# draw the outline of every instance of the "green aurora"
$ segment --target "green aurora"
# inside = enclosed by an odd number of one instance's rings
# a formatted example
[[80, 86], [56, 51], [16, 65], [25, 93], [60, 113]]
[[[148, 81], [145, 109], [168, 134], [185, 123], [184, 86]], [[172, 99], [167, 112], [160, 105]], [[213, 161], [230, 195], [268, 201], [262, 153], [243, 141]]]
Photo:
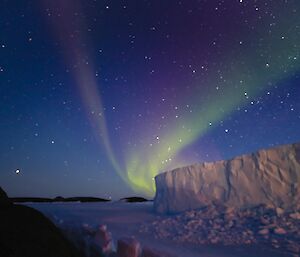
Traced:
[[[163, 133], [159, 137], [159, 143], [151, 147], [151, 151], [147, 151], [142, 147], [137, 151], [133, 152], [128, 156], [126, 168], [127, 174], [127, 183], [135, 190], [140, 193], [145, 193], [148, 197], [153, 197], [155, 189], [154, 177], [161, 172], [165, 171], [170, 168], [169, 160], [172, 160], [172, 167], [174, 168], [182, 165], [175, 160], [182, 150], [203, 136], [208, 130], [213, 129], [214, 125], [225, 118], [239, 107], [245, 106], [251, 103], [255, 97], [266, 92], [269, 86], [277, 84], [299, 70], [300, 64], [299, 60], [300, 56], [300, 37], [297, 31], [292, 30], [294, 24], [300, 24], [300, 18], [295, 16], [288, 19], [270, 35], [264, 36], [262, 31], [256, 35], [249, 35], [245, 41], [252, 42], [253, 45], [262, 45], [259, 49], [250, 48], [242, 51], [237, 56], [237, 49], [225, 60], [220, 61], [227, 70], [222, 72], [222, 79], [221, 83], [217, 73], [211, 73], [206, 81], [212, 85], [213, 91], [207, 94], [210, 96], [206, 101], [199, 101], [202, 95], [192, 96], [189, 97], [189, 101], [198, 107], [198, 111], [191, 114], [185, 114], [184, 118], [171, 121], [172, 125]], [[215, 85], [221, 85], [219, 90], [216, 93]]]

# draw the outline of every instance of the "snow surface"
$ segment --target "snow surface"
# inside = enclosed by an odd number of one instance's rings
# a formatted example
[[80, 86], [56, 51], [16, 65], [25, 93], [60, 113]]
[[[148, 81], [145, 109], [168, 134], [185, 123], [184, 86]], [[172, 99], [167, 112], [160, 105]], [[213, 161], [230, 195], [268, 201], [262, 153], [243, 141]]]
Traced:
[[120, 238], [133, 236], [140, 241], [142, 245], [174, 254], [179, 257], [194, 257], [198, 256], [207, 257], [249, 257], [255, 256], [260, 257], [267, 256], [281, 256], [272, 251], [254, 246], [231, 247], [211, 246], [205, 246], [181, 244], [175, 243], [171, 241], [164, 241], [160, 239], [156, 239], [153, 235], [146, 234], [139, 232], [139, 228], [143, 224], [154, 221], [160, 215], [154, 212], [152, 202], [140, 203], [107, 202], [105, 203], [27, 203], [26, 205], [34, 208], [42, 212], [48, 217], [59, 227], [65, 231], [73, 231], [80, 230], [82, 226], [87, 224], [93, 228], [102, 224], [107, 225], [108, 229], [112, 234], [114, 241], [116, 241]]

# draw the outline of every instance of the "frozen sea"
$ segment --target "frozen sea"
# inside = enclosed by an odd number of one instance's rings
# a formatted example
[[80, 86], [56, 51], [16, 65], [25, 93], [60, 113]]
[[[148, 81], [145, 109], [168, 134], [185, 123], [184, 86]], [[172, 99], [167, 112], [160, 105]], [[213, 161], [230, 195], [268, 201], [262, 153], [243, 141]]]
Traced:
[[111, 233], [115, 242], [120, 238], [133, 236], [141, 242], [142, 246], [150, 247], [174, 254], [179, 257], [243, 257], [288, 256], [281, 253], [270, 250], [263, 247], [251, 246], [235, 247], [205, 246], [181, 244], [175, 243], [171, 241], [164, 241], [160, 239], [156, 239], [153, 235], [145, 234], [138, 231], [141, 225], [155, 220], [158, 216], [153, 210], [152, 206], [153, 202], [137, 203], [109, 202], [99, 203], [27, 203], [26, 205], [34, 208], [40, 211], [54, 222], [60, 228], [65, 231], [73, 231], [80, 230], [84, 224], [93, 227], [103, 224], [107, 225], [108, 229]]

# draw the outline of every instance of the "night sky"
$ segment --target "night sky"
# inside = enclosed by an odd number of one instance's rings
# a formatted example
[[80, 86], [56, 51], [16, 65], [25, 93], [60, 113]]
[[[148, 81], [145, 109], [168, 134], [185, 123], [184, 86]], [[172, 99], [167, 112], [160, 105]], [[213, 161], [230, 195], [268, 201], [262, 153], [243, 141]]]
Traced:
[[132, 195], [153, 196], [153, 178], [157, 173], [180, 166], [197, 162], [226, 159], [263, 148], [300, 141], [300, 0], [294, 0], [164, 0], [99, 1], [95, 0], [1, 0], [0, 8], [0, 184], [10, 196], [95, 196], [115, 198]]

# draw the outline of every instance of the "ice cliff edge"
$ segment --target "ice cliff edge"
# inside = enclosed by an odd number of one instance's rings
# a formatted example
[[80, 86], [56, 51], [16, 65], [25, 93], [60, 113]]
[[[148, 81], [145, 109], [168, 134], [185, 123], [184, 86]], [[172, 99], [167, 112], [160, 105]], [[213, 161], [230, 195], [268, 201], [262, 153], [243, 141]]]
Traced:
[[214, 204], [219, 204], [236, 208], [246, 208], [262, 204], [274, 207], [279, 207], [285, 210], [299, 209], [300, 205], [300, 142], [295, 144], [285, 145], [237, 157], [229, 160], [197, 164], [180, 168], [160, 174], [155, 177], [156, 189], [156, 193], [154, 201], [154, 207], [157, 212], [163, 213], [167, 212], [171, 213], [194, 209]]

